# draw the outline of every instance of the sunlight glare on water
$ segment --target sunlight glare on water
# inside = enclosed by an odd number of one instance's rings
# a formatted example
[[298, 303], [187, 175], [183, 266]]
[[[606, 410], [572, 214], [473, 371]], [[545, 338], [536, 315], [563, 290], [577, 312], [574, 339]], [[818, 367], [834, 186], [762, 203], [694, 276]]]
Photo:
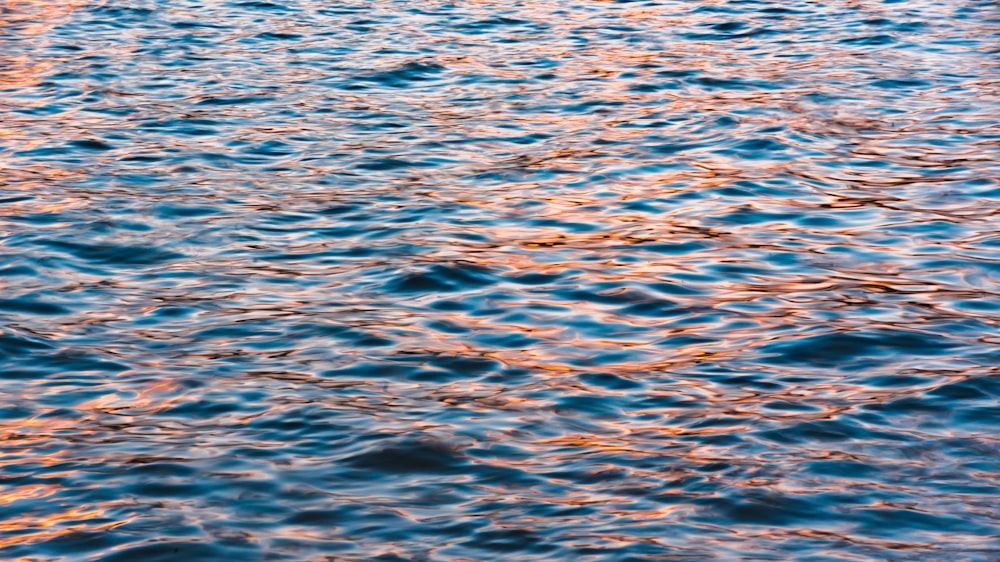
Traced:
[[1000, 6], [991, 0], [870, 0], [444, 1], [0, 0], [0, 559], [21, 561], [410, 560], [995, 560], [1000, 558], [1000, 346]]

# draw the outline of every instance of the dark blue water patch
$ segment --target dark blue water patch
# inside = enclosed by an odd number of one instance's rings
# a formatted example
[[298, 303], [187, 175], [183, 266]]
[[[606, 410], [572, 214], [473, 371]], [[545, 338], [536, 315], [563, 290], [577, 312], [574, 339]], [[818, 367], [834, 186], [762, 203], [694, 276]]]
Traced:
[[667, 144], [658, 146], [653, 149], [653, 152], [657, 154], [671, 155], [680, 153], [704, 147], [709, 145], [701, 143], [688, 143], [686, 144]]
[[871, 86], [882, 89], [902, 89], [923, 88], [929, 86], [929, 82], [922, 80], [909, 78], [907, 79], [885, 79], [876, 81], [871, 83]]
[[503, 366], [497, 360], [486, 357], [466, 356], [439, 355], [428, 358], [426, 364], [442, 370], [449, 373], [454, 373], [460, 376], [476, 376], [485, 374], [499, 369]]
[[769, 222], [785, 221], [792, 222], [799, 218], [797, 214], [783, 213], [770, 213], [747, 207], [740, 207], [734, 209], [731, 213], [714, 218], [717, 222], [735, 224], [757, 224]]
[[769, 355], [767, 362], [781, 364], [805, 364], [826, 367], [848, 364], [859, 359], [869, 357], [889, 357], [900, 354], [904, 356], [930, 356], [946, 354], [959, 346], [958, 342], [946, 337], [915, 332], [895, 332], [877, 331], [869, 333], [845, 332], [833, 332], [765, 346], [762, 350]]
[[724, 78], [705, 76], [689, 79], [688, 82], [712, 89], [730, 90], [739, 91], [766, 90], [777, 89], [779, 85], [771, 82], [763, 81], [753, 81], [736, 78]]
[[381, 158], [359, 163], [355, 167], [360, 170], [383, 171], [412, 168], [421, 165], [418, 163], [402, 159], [392, 158]]
[[560, 399], [553, 406], [555, 414], [562, 415], [580, 415], [599, 418], [606, 417], [612, 418], [621, 416], [622, 412], [617, 400], [611, 397], [592, 395], [583, 395], [567, 396]]
[[965, 424], [976, 426], [983, 428], [989, 428], [1000, 422], [1000, 407], [992, 406], [981, 406], [977, 407], [969, 407], [957, 411], [954, 415], [956, 420]]
[[759, 435], [764, 438], [779, 443], [841, 443], [855, 439], [864, 438], [872, 434], [872, 430], [860, 424], [847, 420], [822, 420], [824, 421], [806, 422], [801, 423], [779, 430], [762, 431]]
[[699, 32], [686, 33], [682, 35], [685, 39], [696, 41], [722, 41], [743, 39], [774, 35], [776, 31], [766, 28], [758, 28], [745, 31], [737, 31], [744, 27], [744, 24], [740, 22], [729, 22], [711, 27], [718, 32], [712, 33]]
[[[696, 285], [691, 283], [677, 282], [654, 282], [647, 284], [648, 288], [667, 295], [686, 296], [705, 294], [706, 289], [700, 288]], [[672, 250], [678, 246], [671, 246]], [[650, 246], [644, 246], [645, 249]]]
[[936, 379], [929, 376], [922, 376], [911, 374], [892, 374], [890, 375], [875, 376], [870, 378], [868, 384], [877, 388], [914, 388], [923, 387]]
[[710, 27], [714, 30], [721, 32], [727, 32], [725, 33], [736, 31], [746, 27], [746, 23], [737, 21], [730, 21], [726, 22], [723, 22], [711, 25]]
[[820, 408], [816, 405], [800, 402], [793, 402], [781, 400], [774, 400], [763, 405], [764, 408], [781, 412], [789, 411], [798, 412], [815, 412], [820, 411]]
[[355, 509], [353, 506], [345, 506], [336, 509], [322, 510], [306, 510], [295, 514], [286, 519], [285, 523], [291, 525], [316, 526], [327, 528], [335, 526], [353, 521]]
[[581, 381], [593, 386], [600, 387], [610, 390], [624, 390], [642, 388], [642, 383], [611, 373], [587, 373], [580, 376]]
[[816, 496], [798, 496], [762, 490], [743, 490], [735, 492], [732, 497], [713, 497], [702, 499], [696, 499], [692, 502], [705, 510], [705, 514], [697, 517], [708, 521], [710, 517], [723, 518], [752, 526], [786, 526], [798, 524], [805, 520], [827, 520], [831, 518], [825, 507], [829, 503]]
[[392, 88], [404, 88], [416, 82], [423, 82], [434, 80], [440, 74], [445, 71], [446, 67], [433, 63], [414, 62], [409, 62], [391, 70], [356, 76], [355, 79], [368, 82], [372, 82]]
[[879, 474], [883, 469], [879, 467], [856, 461], [829, 460], [810, 463], [807, 468], [811, 473], [839, 478], [864, 479], [868, 479]]
[[[714, 379], [720, 384], [730, 385], [745, 389], [755, 389], [778, 390], [785, 386], [780, 383], [768, 380], [763, 376], [742, 374], [726, 377], [721, 377]], [[805, 405], [802, 405], [804, 410], [809, 408]]]
[[342, 443], [348, 442], [353, 435], [352, 427], [338, 421], [333, 412], [319, 407], [298, 407], [288, 416], [277, 416], [264, 414], [254, 419], [250, 424], [253, 429], [260, 432], [261, 437], [290, 444], [304, 438], [324, 439], [324, 448], [331, 449]]
[[896, 40], [893, 36], [884, 34], [879, 34], [875, 35], [869, 35], [840, 40], [840, 43], [846, 44], [868, 46], [877, 46], [888, 45], [896, 42]]
[[164, 415], [175, 417], [179, 419], [188, 419], [192, 420], [205, 419], [211, 419], [226, 414], [236, 412], [241, 410], [240, 404], [198, 400], [185, 402], [175, 407], [163, 411]]
[[[360, 210], [358, 205], [341, 204], [322, 208], [318, 212], [323, 215], [336, 216]], [[359, 220], [366, 220], [364, 217]]]
[[987, 532], [984, 527], [966, 519], [949, 516], [943, 516], [924, 512], [919, 510], [885, 506], [874, 508], [862, 508], [851, 510], [856, 522], [865, 532], [881, 536], [904, 539], [911, 533], [920, 531], [927, 532], [957, 532], [981, 534]]
[[89, 244], [47, 239], [37, 241], [37, 243], [53, 249], [65, 251], [78, 258], [88, 262], [99, 264], [109, 264], [126, 266], [145, 265], [155, 265], [182, 258], [183, 254], [151, 246], [139, 246], [123, 244]]
[[441, 333], [450, 334], [467, 334], [473, 331], [469, 327], [453, 322], [445, 320], [446, 321], [433, 321], [428, 323], [427, 327]]
[[345, 460], [345, 464], [359, 469], [390, 473], [419, 473], [450, 474], [463, 471], [467, 462], [461, 454], [451, 446], [429, 438], [417, 439], [410, 438], [388, 443], [378, 443], [370, 450]]
[[290, 144], [279, 141], [266, 141], [255, 146], [248, 147], [240, 152], [247, 154], [267, 156], [286, 156], [298, 153]]
[[220, 211], [220, 207], [180, 205], [166, 204], [157, 206], [155, 210], [156, 215], [162, 218], [177, 218], [200, 217], [208, 216], [216, 214]]
[[265, 1], [254, 0], [250, 1], [231, 2], [230, 5], [236, 8], [244, 8], [252, 10], [257, 10], [269, 12], [282, 12], [295, 11], [294, 7], [282, 4], [278, 4]]
[[756, 138], [743, 141], [729, 147], [715, 151], [721, 154], [731, 154], [746, 159], [769, 158], [788, 150], [789, 147], [785, 144], [770, 138]]
[[354, 364], [324, 371], [320, 375], [325, 378], [350, 380], [401, 379], [409, 379], [418, 380], [425, 379], [431, 382], [443, 382], [448, 379], [461, 378], [452, 373], [428, 369], [416, 364], [405, 363], [371, 362], [361, 362]]
[[573, 273], [569, 272], [561, 272], [552, 274], [534, 273], [530, 273], [516, 274], [502, 277], [505, 279], [519, 284], [530, 285], [544, 285], [558, 281]]
[[227, 26], [217, 24], [209, 22], [186, 20], [182, 21], [172, 21], [169, 25], [176, 29], [197, 29], [201, 28], [212, 29], [227, 29]]
[[255, 38], [266, 41], [270, 40], [285, 41], [300, 39], [304, 36], [296, 33], [270, 32], [266, 32], [256, 36]]
[[654, 73], [655, 76], [666, 78], [683, 78], [695, 76], [701, 74], [701, 71], [690, 69], [673, 69], [669, 70], [660, 70]]
[[474, 549], [502, 553], [522, 552], [541, 553], [549, 552], [555, 549], [555, 546], [546, 543], [543, 536], [530, 529], [502, 529], [477, 532], [469, 541], [462, 544]]
[[193, 541], [161, 540], [163, 539], [144, 545], [122, 549], [102, 559], [106, 562], [127, 562], [137, 560], [142, 560], [150, 562], [169, 562], [181, 558], [192, 561], [205, 561], [218, 560], [232, 554], [231, 550], [220, 545], [207, 544], [203, 542]]
[[655, 318], [663, 318], [680, 314], [686, 313], [687, 309], [678, 305], [677, 303], [663, 299], [654, 298], [650, 298], [629, 305], [621, 309], [622, 314]]
[[1000, 395], [1000, 384], [987, 380], [986, 377], [979, 377], [940, 386], [927, 392], [929, 396], [937, 396], [950, 401], [967, 401], [988, 400]]
[[121, 159], [120, 161], [125, 162], [158, 162], [163, 160], [164, 158], [159, 156], [147, 155], [131, 155]]
[[436, 264], [423, 271], [414, 271], [404, 272], [386, 285], [386, 290], [395, 293], [434, 293], [460, 291], [481, 288], [495, 283], [498, 279], [490, 269], [472, 264], [455, 263], [446, 265], [442, 264]]
[[111, 550], [121, 544], [120, 540], [106, 533], [79, 531], [64, 534], [43, 543], [42, 549], [52, 554], [70, 556], [77, 552], [84, 551], [90, 551]]
[[573, 223], [551, 218], [539, 218], [526, 221], [532, 227], [549, 227], [558, 228], [563, 231], [570, 232], [591, 232], [599, 229], [600, 227], [596, 225], [584, 223]]
[[129, 365], [114, 360], [115, 357], [76, 348], [65, 348], [52, 353], [33, 353], [33, 367], [44, 370], [55, 375], [67, 373], [73, 374], [90, 371], [103, 372], [108, 374], [125, 372], [132, 369]]
[[31, 354], [38, 350], [51, 349], [55, 346], [38, 337], [13, 335], [9, 333], [0, 333], [0, 354], [5, 358], [14, 356]]
[[35, 412], [27, 406], [21, 405], [22, 406], [7, 407], [0, 409], [0, 420], [13, 419], [19, 419], [28, 417], [34, 414]]
[[57, 315], [69, 313], [69, 309], [55, 303], [47, 302], [26, 298], [17, 298], [15, 299], [0, 299], [0, 311], [17, 312], [40, 315]]
[[488, 32], [493, 29], [498, 27], [502, 28], [514, 26], [524, 26], [529, 24], [533, 27], [539, 25], [534, 21], [503, 17], [494, 17], [453, 25], [455, 29], [461, 30], [466, 32], [471, 31], [478, 34]]
[[[679, 81], [663, 81], [651, 83], [649, 82], [635, 83], [631, 84], [628, 89], [631, 91], [639, 93], [652, 93], [670, 90], [676, 90], [682, 87], [682, 83]], [[603, 141], [609, 144], [612, 143], [609, 141]]]
[[206, 96], [194, 103], [198, 106], [237, 106], [253, 104], [259, 104], [274, 101], [275, 98], [268, 96], [259, 96], [249, 95], [247, 96]]

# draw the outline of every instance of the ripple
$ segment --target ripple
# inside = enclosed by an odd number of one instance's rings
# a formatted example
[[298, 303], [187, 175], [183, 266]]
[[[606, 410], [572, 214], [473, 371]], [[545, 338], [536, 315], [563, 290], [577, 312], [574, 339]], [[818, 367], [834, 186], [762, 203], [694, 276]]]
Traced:
[[1000, 14], [991, 2], [679, 2], [319, 2], [180, 1], [171, 3], [35, 0], [4, 4], [0, 57], [0, 440], [6, 445], [0, 464], [0, 558], [15, 560], [482, 560], [817, 559], [992, 560], [997, 557], [999, 310], [997, 115]]

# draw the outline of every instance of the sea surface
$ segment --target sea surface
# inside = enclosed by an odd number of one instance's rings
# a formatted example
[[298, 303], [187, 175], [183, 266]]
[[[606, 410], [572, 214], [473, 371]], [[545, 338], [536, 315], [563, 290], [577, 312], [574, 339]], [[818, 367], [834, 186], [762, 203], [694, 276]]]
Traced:
[[992, 0], [816, 1], [378, 0], [0, 0], [0, 559], [14, 561], [319, 561], [1000, 560], [1000, 4]]

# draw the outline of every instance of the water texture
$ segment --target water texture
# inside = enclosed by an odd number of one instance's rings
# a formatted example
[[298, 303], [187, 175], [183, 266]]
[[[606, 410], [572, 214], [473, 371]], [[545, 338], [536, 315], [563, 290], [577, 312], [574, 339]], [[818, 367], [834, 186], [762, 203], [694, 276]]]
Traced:
[[0, 559], [25, 561], [486, 560], [1000, 560], [1000, 5], [990, 0], [438, 1], [0, 0]]

